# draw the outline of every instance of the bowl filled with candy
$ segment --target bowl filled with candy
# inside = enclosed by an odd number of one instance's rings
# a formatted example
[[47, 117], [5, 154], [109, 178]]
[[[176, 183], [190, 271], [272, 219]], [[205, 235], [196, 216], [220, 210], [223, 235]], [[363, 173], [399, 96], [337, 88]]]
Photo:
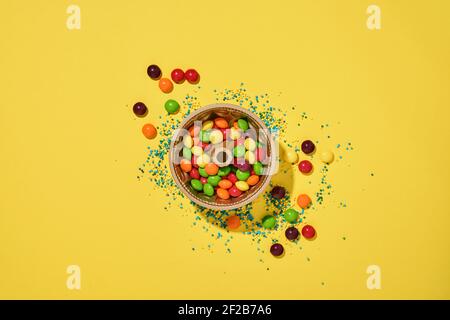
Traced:
[[214, 104], [200, 108], [184, 119], [179, 128], [175, 132], [172, 139], [169, 153], [170, 169], [176, 184], [187, 197], [198, 205], [215, 210], [229, 210], [238, 208], [255, 200], [265, 189], [269, 183], [278, 163], [278, 153], [274, 140], [265, 125], [255, 114], [241, 107], [230, 104]]

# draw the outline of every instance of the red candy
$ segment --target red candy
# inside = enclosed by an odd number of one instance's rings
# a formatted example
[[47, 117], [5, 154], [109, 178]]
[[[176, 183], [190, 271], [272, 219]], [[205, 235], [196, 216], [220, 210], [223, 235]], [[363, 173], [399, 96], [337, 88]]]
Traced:
[[242, 191], [241, 191], [234, 185], [229, 189], [228, 190], [229, 194], [233, 197], [239, 197], [242, 193]]
[[238, 180], [238, 179], [236, 175], [234, 175], [236, 174], [232, 172], [230, 173], [229, 173], [226, 179], [233, 183], [234, 185]]
[[197, 163], [197, 157], [194, 155], [193, 154], [191, 161], [193, 168], [197, 168], [198, 169], [199, 167]]
[[206, 184], [207, 182], [207, 178], [203, 177], [200, 177], [200, 181], [202, 184]]
[[193, 179], [200, 179], [200, 175], [198, 169], [194, 167], [189, 173], [190, 177]]
[[171, 77], [174, 82], [177, 83], [181, 83], [185, 79], [185, 75], [183, 71], [180, 69], [174, 69], [171, 73]]
[[260, 147], [256, 149], [256, 157], [257, 161], [263, 162], [264, 160], [265, 162], [266, 156], [266, 150], [264, 148]]
[[199, 79], [199, 73], [194, 69], [188, 69], [185, 73], [185, 77], [189, 83], [196, 83]]
[[302, 229], [301, 234], [302, 232], [303, 237], [307, 239], [312, 239], [316, 235], [316, 231], [315, 231], [314, 227], [313, 227], [309, 225], [305, 225]]
[[303, 173], [307, 173], [306, 174], [311, 172], [313, 168], [313, 166], [311, 162], [307, 160], [304, 160], [300, 162], [298, 166], [299, 170]]

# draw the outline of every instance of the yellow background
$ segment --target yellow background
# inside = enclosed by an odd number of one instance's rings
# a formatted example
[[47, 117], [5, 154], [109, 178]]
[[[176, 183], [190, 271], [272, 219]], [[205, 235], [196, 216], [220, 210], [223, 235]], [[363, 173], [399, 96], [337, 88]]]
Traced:
[[[449, 138], [450, 38], [449, 1], [233, 1], [2, 1], [0, 7], [0, 298], [284, 298], [288, 299], [313, 298], [450, 298]], [[355, 149], [329, 170], [335, 189], [334, 199], [345, 199], [349, 207], [342, 209], [331, 203], [311, 215], [309, 221], [318, 228], [320, 237], [279, 260], [265, 253], [262, 264], [250, 237], [235, 233], [230, 254], [219, 244], [214, 252], [204, 249], [211, 235], [191, 226], [194, 218], [177, 209], [164, 212], [165, 198], [146, 182], [137, 182], [137, 169], [145, 159], [147, 142], [139, 131], [145, 121], [157, 123], [165, 98], [145, 72], [150, 63], [158, 63], [165, 72], [176, 67], [194, 67], [201, 72], [202, 101], [210, 104], [211, 90], [238, 86], [242, 80], [251, 93], [269, 92], [277, 96], [276, 103], [287, 110], [293, 105], [315, 118], [310, 128], [296, 127], [292, 121], [288, 132], [292, 139], [322, 136], [321, 122], [333, 123], [331, 142], [351, 141]], [[382, 27], [378, 32], [366, 29], [366, 7], [373, 2], [381, 7]], [[81, 7], [81, 30], [69, 31], [66, 27], [66, 7], [73, 2]], [[66, 289], [66, 268], [73, 263], [82, 267], [81, 291]], [[382, 290], [366, 289], [366, 267], [372, 264], [381, 266]], [[136, 119], [129, 108], [140, 99], [151, 108], [147, 119]], [[187, 84], [177, 86], [171, 96], [179, 99], [196, 88]], [[297, 193], [302, 186], [301, 175], [294, 180]], [[299, 114], [289, 111], [290, 120]]]

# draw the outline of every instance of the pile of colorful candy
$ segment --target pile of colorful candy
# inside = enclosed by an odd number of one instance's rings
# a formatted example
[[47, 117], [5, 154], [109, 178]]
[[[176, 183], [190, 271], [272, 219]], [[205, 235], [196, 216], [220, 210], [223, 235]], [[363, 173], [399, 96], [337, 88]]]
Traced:
[[245, 118], [235, 120], [216, 117], [202, 123], [201, 126], [192, 125], [182, 139], [183, 146], [180, 153], [181, 157], [180, 168], [190, 177], [189, 184], [194, 190], [210, 197], [215, 196], [220, 199], [226, 200], [239, 197], [258, 184], [265, 168], [266, 152], [266, 146], [253, 135], [254, 129]]

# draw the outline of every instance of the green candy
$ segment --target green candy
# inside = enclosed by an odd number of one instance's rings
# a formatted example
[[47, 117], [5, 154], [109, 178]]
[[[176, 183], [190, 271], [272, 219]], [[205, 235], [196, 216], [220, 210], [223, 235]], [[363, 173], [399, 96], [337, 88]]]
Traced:
[[242, 171], [238, 169], [236, 172], [236, 176], [240, 181], [244, 181], [248, 179], [250, 175], [250, 171]]
[[190, 160], [191, 160], [192, 156], [192, 153], [190, 148], [184, 147], [183, 148], [183, 158]]
[[196, 179], [192, 179], [190, 183], [191, 183], [191, 185], [194, 189], [194, 190], [198, 191], [202, 191], [203, 189], [203, 185], [200, 180]]
[[263, 218], [262, 223], [263, 227], [267, 229], [273, 229], [275, 227], [276, 223], [276, 219], [275, 217], [271, 215], [268, 215]]
[[238, 169], [236, 167], [232, 166], [231, 169], [232, 172], [235, 173], [236, 173]]
[[241, 158], [245, 156], [245, 154], [246, 150], [244, 145], [239, 145], [235, 147], [234, 148], [233, 152], [235, 157], [237, 158]]
[[205, 168], [200, 168], [202, 167], [198, 168], [198, 170], [201, 176], [206, 178], [210, 177], [209, 176], [206, 172]]
[[201, 130], [200, 135], [200, 140], [203, 142], [210, 142], [210, 132], [208, 129], [207, 131]]
[[263, 166], [261, 162], [255, 162], [253, 166], [253, 169], [256, 175], [262, 175], [263, 173]]
[[220, 177], [222, 177], [228, 175], [230, 173], [231, 169], [228, 165], [227, 167], [223, 167], [219, 168], [218, 175]]
[[214, 195], [214, 188], [211, 184], [207, 183], [203, 185], [203, 191], [207, 196], [211, 196]]
[[221, 181], [221, 177], [220, 177], [217, 175], [213, 176], [210, 176], [207, 178], [207, 182], [213, 186], [213, 187], [217, 186], [220, 181]]
[[179, 112], [178, 111], [180, 107], [178, 102], [174, 100], [170, 99], [168, 100], [167, 100], [164, 106], [166, 110], [169, 114], [173, 114], [177, 112]]
[[292, 223], [296, 223], [299, 215], [299, 212], [294, 209], [290, 208], [284, 212], [284, 217], [286, 221]]
[[245, 130], [249, 129], [249, 125], [247, 121], [244, 119], [239, 119], [238, 122], [238, 127], [244, 131], [247, 131]]

